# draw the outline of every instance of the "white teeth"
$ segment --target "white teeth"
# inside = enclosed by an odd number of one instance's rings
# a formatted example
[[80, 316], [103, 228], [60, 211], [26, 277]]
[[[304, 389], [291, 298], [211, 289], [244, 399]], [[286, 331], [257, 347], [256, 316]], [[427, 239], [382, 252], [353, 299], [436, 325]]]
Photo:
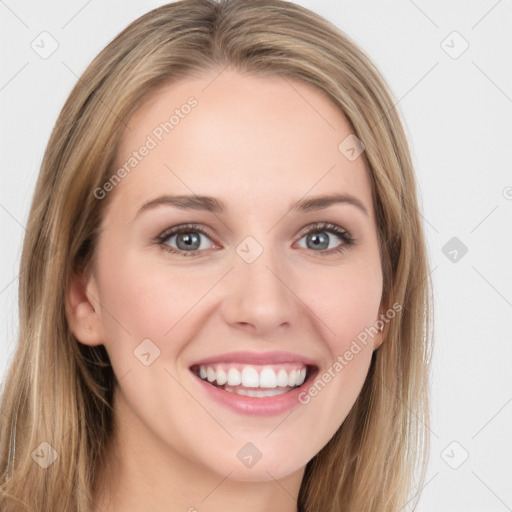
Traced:
[[227, 381], [228, 385], [233, 386], [240, 385], [242, 382], [241, 375], [239, 371], [235, 368], [231, 368], [228, 370], [227, 377]]
[[242, 381], [242, 385], [245, 387], [251, 387], [255, 388], [259, 387], [259, 376], [257, 371], [254, 367], [246, 366], [242, 371], [241, 377]]
[[[306, 367], [302, 366], [298, 362], [296, 368], [289, 370], [282, 368], [278, 370], [271, 366], [260, 367], [260, 374], [255, 366], [245, 365], [240, 372], [237, 367], [225, 363], [223, 366], [217, 365], [200, 365], [198, 374], [202, 379], [211, 383], [216, 383], [217, 386], [225, 386], [225, 390], [228, 386], [242, 386], [245, 388], [259, 388], [265, 390], [300, 386], [304, 383], [306, 376]], [[252, 390], [241, 390], [244, 392]], [[263, 396], [272, 396], [270, 395], [260, 395]]]
[[282, 369], [278, 371], [277, 378], [277, 385], [281, 387], [287, 386], [288, 384], [288, 376], [287, 372], [283, 369]]
[[222, 369], [218, 369], [216, 373], [216, 377], [217, 383], [218, 385], [222, 385], [226, 383], [228, 378], [227, 375], [227, 373]]
[[210, 382], [212, 382], [216, 380], [216, 373], [212, 368], [208, 367], [207, 370], [207, 380]]
[[277, 377], [275, 373], [272, 368], [266, 367], [262, 369], [262, 370], [259, 376], [259, 387], [264, 388], [275, 388], [277, 385]]

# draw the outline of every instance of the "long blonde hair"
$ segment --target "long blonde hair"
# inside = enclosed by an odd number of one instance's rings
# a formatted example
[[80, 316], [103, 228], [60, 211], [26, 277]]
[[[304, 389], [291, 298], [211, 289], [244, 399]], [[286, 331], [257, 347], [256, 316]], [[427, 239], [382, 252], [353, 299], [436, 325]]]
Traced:
[[78, 81], [61, 111], [48, 144], [33, 197], [21, 259], [19, 291], [19, 342], [6, 379], [0, 406], [0, 507], [1, 511], [87, 512], [92, 509], [91, 495], [97, 471], [112, 431], [112, 394], [117, 382], [104, 347], [89, 347], [77, 342], [66, 321], [66, 291], [71, 276], [87, 268], [94, 254], [97, 232], [107, 200], [98, 201], [92, 193], [112, 175], [112, 165], [122, 130], [133, 112], [159, 87], [210, 70], [220, 70], [228, 66], [239, 71], [294, 78], [314, 85], [335, 101], [363, 143], [372, 185], [384, 277], [383, 311], [396, 302], [404, 306], [386, 326], [385, 341], [373, 355], [365, 386], [345, 421], [325, 447], [307, 465], [298, 500], [300, 512], [398, 512], [411, 498], [411, 493], [424, 481], [428, 448], [428, 387], [431, 350], [432, 297], [423, 229], [418, 211], [416, 183], [406, 138], [387, 85], [366, 55], [334, 25], [303, 7], [281, 0], [183, 0], [157, 8], [133, 22], [96, 57]]

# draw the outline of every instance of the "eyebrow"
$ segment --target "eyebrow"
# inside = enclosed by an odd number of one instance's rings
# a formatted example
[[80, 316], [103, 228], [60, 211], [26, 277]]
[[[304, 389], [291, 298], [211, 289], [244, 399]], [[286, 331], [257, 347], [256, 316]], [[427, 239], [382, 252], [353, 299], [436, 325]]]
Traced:
[[[184, 210], [200, 210], [220, 214], [227, 212], [227, 207], [225, 203], [218, 199], [210, 196], [190, 195], [163, 195], [144, 203], [137, 213], [136, 217], [143, 212], [163, 205], [172, 206]], [[349, 194], [332, 194], [328, 195], [320, 195], [302, 199], [294, 203], [290, 203], [289, 210], [302, 213], [321, 210], [329, 207], [335, 204], [348, 204], [357, 208], [367, 216], [369, 216], [368, 211], [360, 200], [354, 196]]]

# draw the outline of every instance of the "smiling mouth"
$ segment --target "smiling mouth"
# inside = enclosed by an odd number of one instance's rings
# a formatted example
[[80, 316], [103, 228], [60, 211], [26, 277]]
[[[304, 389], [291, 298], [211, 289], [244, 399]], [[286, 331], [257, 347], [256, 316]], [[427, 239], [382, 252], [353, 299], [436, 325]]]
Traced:
[[274, 396], [287, 393], [305, 384], [316, 371], [316, 367], [298, 362], [299, 363], [284, 363], [272, 365], [257, 365], [230, 363], [220, 363], [200, 365], [194, 365], [190, 369], [194, 375], [211, 385], [227, 392], [258, 398]]

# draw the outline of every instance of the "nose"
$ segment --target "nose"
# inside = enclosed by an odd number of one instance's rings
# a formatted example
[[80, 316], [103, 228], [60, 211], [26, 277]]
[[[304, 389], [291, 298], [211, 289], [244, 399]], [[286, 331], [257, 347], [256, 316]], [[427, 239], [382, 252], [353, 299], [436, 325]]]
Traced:
[[222, 313], [225, 320], [228, 324], [237, 328], [246, 330], [254, 335], [264, 336], [279, 328], [293, 325], [298, 320], [302, 303], [293, 290], [293, 271], [270, 250], [265, 250], [253, 263], [248, 263], [235, 253], [234, 266], [225, 283], [225, 293], [222, 305]]

